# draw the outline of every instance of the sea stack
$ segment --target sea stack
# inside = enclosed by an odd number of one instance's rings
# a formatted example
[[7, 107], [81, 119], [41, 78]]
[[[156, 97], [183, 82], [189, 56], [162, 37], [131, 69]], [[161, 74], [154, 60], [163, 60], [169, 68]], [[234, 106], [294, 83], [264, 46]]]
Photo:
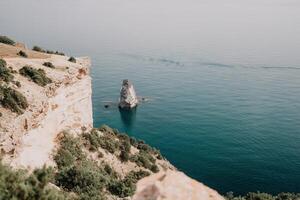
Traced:
[[124, 81], [123, 79], [122, 87], [121, 87], [119, 103], [119, 107], [123, 109], [131, 109], [137, 106], [138, 104], [138, 99], [132, 83], [127, 79], [125, 79]]

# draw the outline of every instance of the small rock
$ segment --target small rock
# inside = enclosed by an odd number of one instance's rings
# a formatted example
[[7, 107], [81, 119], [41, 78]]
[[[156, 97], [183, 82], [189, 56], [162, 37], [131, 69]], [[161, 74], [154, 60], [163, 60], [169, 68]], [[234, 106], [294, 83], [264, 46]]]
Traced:
[[123, 109], [131, 109], [137, 106], [138, 104], [138, 98], [137, 98], [135, 90], [132, 83], [127, 79], [125, 79], [124, 81], [123, 79], [122, 87], [121, 87], [119, 103], [119, 107]]

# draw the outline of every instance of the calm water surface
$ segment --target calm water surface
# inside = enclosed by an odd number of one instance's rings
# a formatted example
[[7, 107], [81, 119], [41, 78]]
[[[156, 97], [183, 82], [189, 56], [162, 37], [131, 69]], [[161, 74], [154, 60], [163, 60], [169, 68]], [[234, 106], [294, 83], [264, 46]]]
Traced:
[[[1, 9], [0, 20], [1, 34], [9, 35], [21, 41], [26, 41], [29, 46], [37, 44], [52, 49], [62, 50], [71, 55], [90, 55], [92, 59], [94, 125], [107, 124], [140, 139], [160, 149], [163, 155], [182, 171], [223, 193], [229, 191], [241, 194], [257, 190], [275, 193], [282, 191], [300, 192], [300, 27], [300, 3], [290, 0], [232, 1], [164, 1], [128, 0], [54, 1], [49, 2], [33, 0], [24, 2], [13, 0], [2, 0], [0, 4]], [[121, 80], [126, 78], [132, 80], [139, 96], [147, 97], [148, 101], [138, 106], [136, 112], [121, 114], [115, 104], [118, 98]], [[103, 108], [106, 101], [113, 103], [109, 109]]]

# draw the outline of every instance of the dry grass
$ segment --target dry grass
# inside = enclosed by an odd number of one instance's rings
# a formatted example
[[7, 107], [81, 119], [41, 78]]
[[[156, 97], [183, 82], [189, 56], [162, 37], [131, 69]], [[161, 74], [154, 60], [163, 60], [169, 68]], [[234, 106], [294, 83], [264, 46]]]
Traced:
[[44, 58], [50, 58], [50, 55], [47, 55], [47, 54], [34, 51], [20, 47], [13, 46], [0, 43], [0, 58], [7, 58], [20, 57], [17, 55], [21, 50], [24, 51], [28, 56], [28, 58], [35, 58], [39, 59]]

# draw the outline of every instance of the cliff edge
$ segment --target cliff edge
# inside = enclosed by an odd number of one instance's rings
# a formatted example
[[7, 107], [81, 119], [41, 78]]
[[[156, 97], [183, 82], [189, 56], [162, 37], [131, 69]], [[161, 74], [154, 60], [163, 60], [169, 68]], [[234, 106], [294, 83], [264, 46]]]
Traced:
[[[28, 106], [22, 115], [11, 111], [0, 106], [0, 111], [2, 115], [0, 123], [0, 147], [5, 156], [5, 160], [15, 166], [28, 166], [33, 168], [42, 166], [51, 163], [51, 156], [54, 146], [54, 141], [57, 134], [64, 130], [76, 133], [80, 132], [84, 129], [91, 129], [93, 125], [92, 111], [91, 88], [91, 78], [89, 75], [91, 62], [88, 57], [77, 58], [76, 63], [68, 61], [69, 57], [58, 55], [47, 54], [0, 43], [0, 56], [7, 64], [7, 68], [14, 72], [14, 77], [13, 81], [20, 83], [18, 87], [12, 83], [5, 83], [11, 88], [21, 93], [27, 100]], [[25, 66], [30, 67], [37, 70], [42, 69], [51, 81], [48, 85], [42, 86], [18, 72]], [[18, 51], [22, 51], [29, 55], [25, 58], [17, 55]], [[46, 63], [50, 63], [54, 66], [51, 68], [44, 65]]]

